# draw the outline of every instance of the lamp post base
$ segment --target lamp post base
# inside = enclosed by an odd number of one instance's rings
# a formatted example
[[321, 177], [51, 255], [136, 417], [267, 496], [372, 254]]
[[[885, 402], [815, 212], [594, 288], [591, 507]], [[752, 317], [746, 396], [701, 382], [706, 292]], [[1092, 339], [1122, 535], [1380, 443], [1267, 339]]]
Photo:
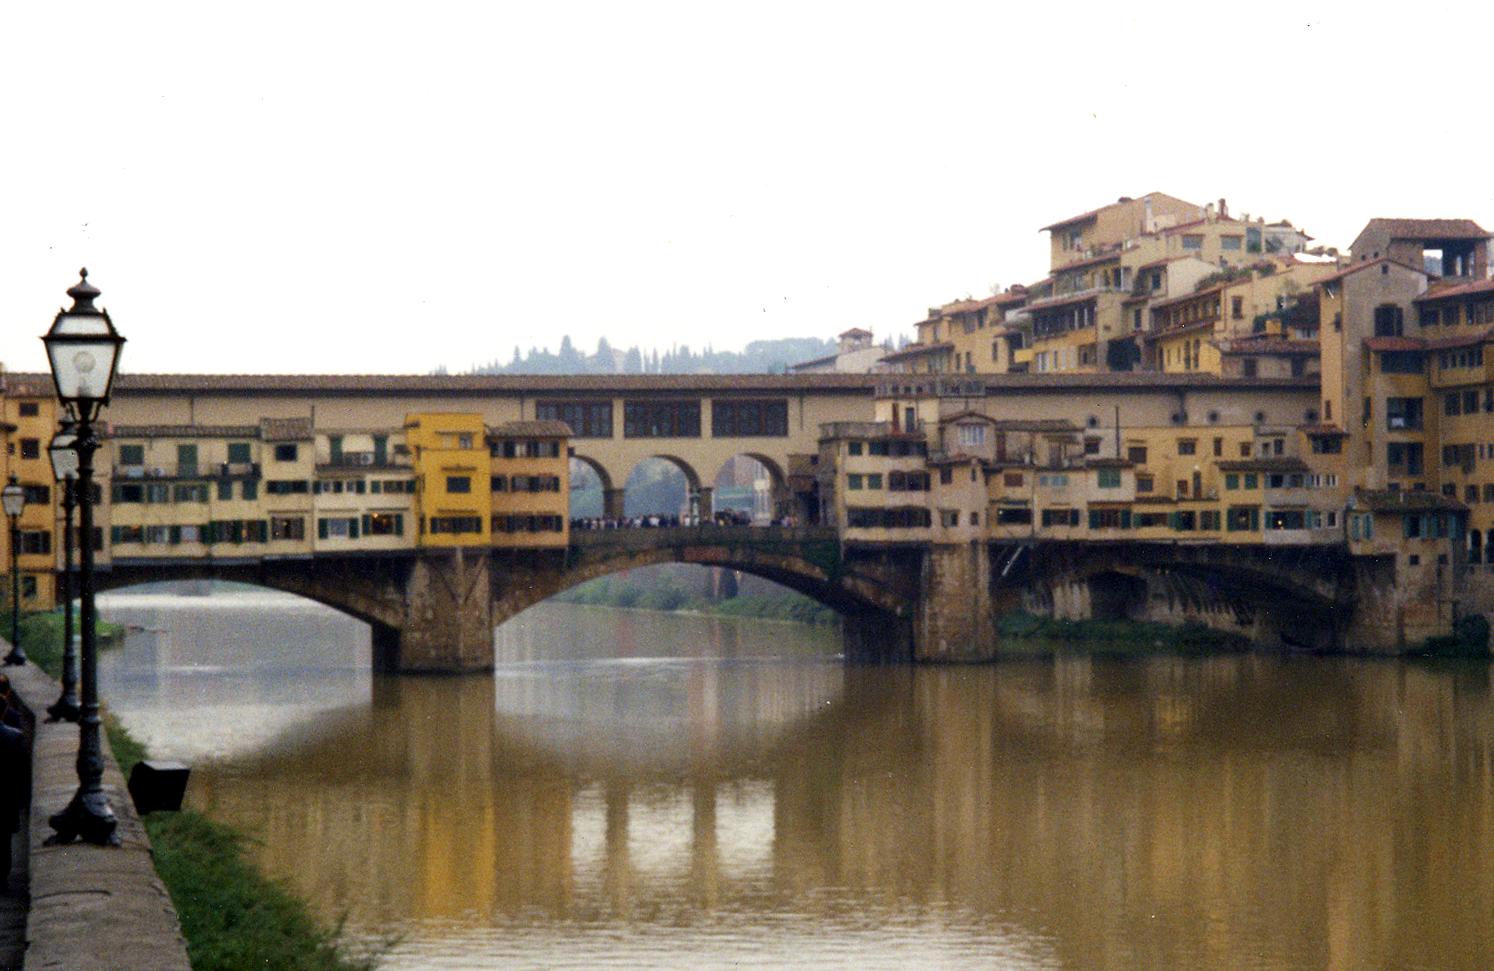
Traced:
[[8, 666], [20, 666], [26, 664], [28, 659], [24, 653], [19, 647], [14, 647], [10, 653], [5, 656], [3, 663]]
[[117, 821], [104, 793], [100, 791], [92, 793], [77, 792], [64, 810], [50, 817], [49, 824], [55, 832], [45, 840], [45, 845], [67, 844], [77, 840], [98, 845], [120, 846], [120, 839], [116, 831]]
[[77, 701], [66, 698], [60, 698], [46, 709], [48, 717], [47, 721], [52, 722], [65, 721], [77, 723], [81, 714]]

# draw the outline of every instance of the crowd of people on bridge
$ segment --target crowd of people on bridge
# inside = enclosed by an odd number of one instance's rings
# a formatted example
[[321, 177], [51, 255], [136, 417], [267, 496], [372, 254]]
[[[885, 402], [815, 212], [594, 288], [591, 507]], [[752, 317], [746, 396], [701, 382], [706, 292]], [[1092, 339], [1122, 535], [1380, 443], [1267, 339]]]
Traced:
[[[741, 510], [722, 510], [709, 517], [654, 514], [624, 517], [578, 517], [571, 520], [571, 529], [583, 531], [691, 527], [706, 525], [720, 526], [747, 527], [756, 525], [751, 514]], [[797, 517], [784, 516], [762, 525], [783, 526], [797, 526]]]

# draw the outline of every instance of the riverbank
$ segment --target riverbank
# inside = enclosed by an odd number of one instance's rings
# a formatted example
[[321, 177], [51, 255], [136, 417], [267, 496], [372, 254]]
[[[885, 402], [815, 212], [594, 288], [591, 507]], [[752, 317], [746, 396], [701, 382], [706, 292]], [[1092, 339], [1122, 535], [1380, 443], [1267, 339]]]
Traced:
[[765, 619], [817, 625], [832, 625], [838, 620], [834, 610], [806, 596], [787, 590], [773, 593], [745, 594], [713, 600], [692, 592], [682, 583], [666, 578], [643, 584], [616, 577], [602, 577], [566, 591], [552, 598], [557, 602], [597, 606], [728, 617]]
[[1017, 641], [1039, 648], [1056, 647], [1069, 651], [1114, 654], [1176, 653], [1187, 654], [1230, 653], [1246, 651], [1251, 647], [1249, 640], [1242, 635], [1216, 630], [1200, 624], [1175, 625], [1129, 620], [1061, 620], [1019, 611], [1003, 615], [997, 622], [997, 634], [1005, 641]]
[[[295, 971], [368, 971], [377, 965], [374, 957], [353, 954], [340, 942], [338, 929], [319, 926], [305, 903], [253, 867], [244, 848], [251, 837], [194, 811], [150, 813], [141, 820], [150, 839], [156, 871], [165, 884], [180, 921], [193, 971], [246, 971], [273, 968]], [[39, 669], [60, 678], [62, 651], [62, 614], [53, 612], [24, 616], [20, 623], [21, 646]], [[105, 710], [104, 720], [111, 751], [126, 779], [136, 763], [150, 756], [148, 750]], [[117, 644], [123, 640], [124, 628], [100, 620], [98, 628], [100, 643]]]

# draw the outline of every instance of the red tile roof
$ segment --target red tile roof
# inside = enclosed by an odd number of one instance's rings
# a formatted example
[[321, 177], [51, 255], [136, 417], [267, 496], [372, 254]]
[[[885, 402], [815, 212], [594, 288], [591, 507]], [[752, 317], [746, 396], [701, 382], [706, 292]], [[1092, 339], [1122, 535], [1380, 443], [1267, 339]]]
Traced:
[[1055, 270], [1055, 274], [1059, 274], [1119, 260], [1121, 255], [1120, 249], [1115, 250], [1082, 260], [1062, 265]]
[[869, 337], [873, 336], [872, 332], [858, 327], [854, 327], [840, 333], [837, 337], [857, 337], [862, 336]]
[[[1208, 218], [1202, 218], [1161, 229], [1161, 235], [1171, 235], [1206, 224], [1211, 222]], [[1238, 220], [1228, 217], [1220, 217], [1211, 221], [1217, 223], [1227, 223], [1237, 225], [1245, 225]]]
[[884, 355], [881, 361], [886, 362], [918, 357], [937, 352], [951, 349], [954, 345], [949, 342], [938, 342], [929, 344], [911, 344], [901, 350]]
[[1366, 338], [1364, 342], [1366, 347], [1373, 351], [1425, 351], [1426, 343], [1420, 339], [1404, 337], [1382, 336]]
[[1336, 273], [1314, 282], [1315, 287], [1336, 281], [1365, 269], [1384, 263], [1388, 263], [1425, 276], [1429, 276], [1424, 268], [1419, 268], [1385, 257], [1357, 262], [1340, 270]]
[[1372, 218], [1361, 232], [1361, 236], [1371, 232], [1380, 232], [1392, 239], [1427, 240], [1475, 239], [1486, 239], [1491, 235], [1471, 219], [1421, 219], [1399, 218]]
[[1486, 293], [1494, 293], [1494, 278], [1485, 280], [1459, 283], [1444, 280], [1416, 299], [1419, 302], [1428, 301]]
[[1428, 350], [1440, 350], [1480, 345], [1494, 338], [1494, 328], [1485, 328], [1481, 330], [1448, 337], [1426, 340], [1425, 344]]
[[1225, 354], [1251, 353], [1256, 354], [1316, 354], [1320, 352], [1318, 341], [1285, 339], [1265, 337], [1247, 338], [1226, 339], [1216, 342], [1221, 352]]

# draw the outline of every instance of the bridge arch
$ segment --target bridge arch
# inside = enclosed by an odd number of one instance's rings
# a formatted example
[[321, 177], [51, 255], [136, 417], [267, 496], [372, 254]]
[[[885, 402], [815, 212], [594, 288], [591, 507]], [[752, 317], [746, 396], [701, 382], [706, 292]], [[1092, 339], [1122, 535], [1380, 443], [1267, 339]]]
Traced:
[[711, 481], [713, 488], [713, 506], [717, 511], [725, 508], [723, 489], [736, 487], [737, 483], [725, 481], [731, 469], [740, 482], [740, 471], [737, 467], [738, 460], [747, 459], [766, 472], [767, 482], [766, 496], [760, 496], [754, 488], [754, 520], [777, 520], [789, 514], [792, 503], [787, 476], [781, 463], [765, 453], [753, 451], [741, 451], [729, 457], [719, 465]]
[[[845, 563], [837, 540], [826, 531], [703, 526], [630, 530], [608, 530], [573, 534], [573, 546], [565, 561], [543, 565], [516, 561], [495, 573], [493, 619], [495, 626], [536, 604], [587, 581], [640, 567], [668, 563], [687, 563], [738, 570], [778, 583], [832, 608], [845, 622], [849, 653], [857, 653], [858, 637], [877, 641], [877, 656], [911, 656], [911, 620], [918, 601], [918, 569], [880, 558]], [[883, 642], [897, 642], [890, 651]]]

